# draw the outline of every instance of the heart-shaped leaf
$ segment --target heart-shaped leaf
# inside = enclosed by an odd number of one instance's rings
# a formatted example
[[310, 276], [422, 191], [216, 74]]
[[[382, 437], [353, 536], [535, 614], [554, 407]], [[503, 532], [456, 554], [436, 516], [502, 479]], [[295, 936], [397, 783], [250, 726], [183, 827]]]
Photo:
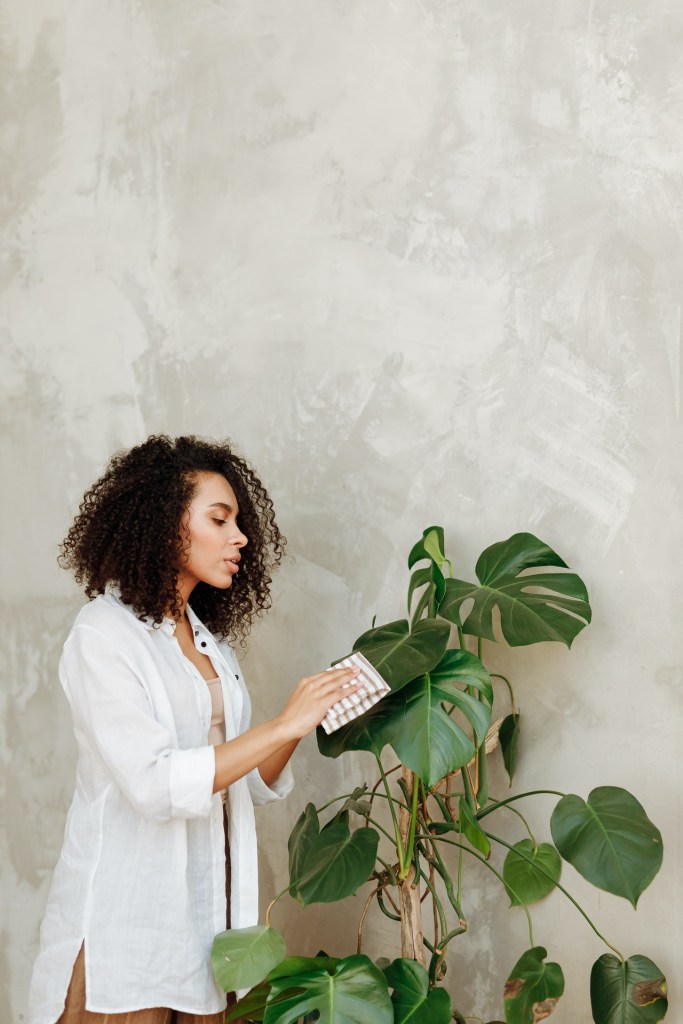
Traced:
[[663, 858], [662, 834], [649, 819], [640, 803], [625, 789], [610, 786], [593, 789], [585, 803], [579, 796], [569, 794], [560, 800], [551, 816], [551, 830], [554, 842], [562, 857], [574, 866], [584, 878], [600, 889], [626, 898], [635, 908], [640, 896], [658, 872]]
[[368, 879], [375, 865], [379, 835], [374, 829], [363, 827], [351, 833], [346, 822], [338, 822], [323, 830], [312, 842], [302, 867], [302, 875], [298, 882], [298, 893], [304, 906], [318, 902], [328, 903], [335, 902], [353, 894]]
[[394, 1024], [449, 1024], [453, 1011], [451, 999], [447, 991], [442, 988], [429, 988], [429, 973], [416, 961], [402, 957], [396, 959], [384, 971], [388, 985], [394, 989], [391, 998], [394, 1009]]
[[264, 1024], [295, 1024], [302, 1016], [318, 1011], [320, 1024], [357, 1024], [362, 1021], [372, 1020], [374, 1024], [393, 1024], [393, 1010], [384, 976], [367, 956], [360, 954], [340, 960], [333, 972], [321, 969], [305, 971], [273, 980], [264, 1018]]
[[229, 930], [219, 933], [213, 940], [211, 955], [213, 971], [217, 983], [224, 991], [229, 992], [244, 988], [249, 988], [261, 982], [272, 969], [284, 959], [286, 949], [284, 937], [274, 929], [262, 926], [254, 926], [246, 928]]
[[534, 947], [523, 954], [513, 969], [506, 983], [504, 993], [504, 1002], [507, 1024], [537, 1024], [551, 1014], [564, 991], [564, 979], [561, 967], [555, 963], [543, 963], [548, 952], [542, 947]]
[[624, 962], [612, 954], [603, 954], [592, 966], [590, 986], [592, 1013], [595, 1024], [657, 1024], [664, 1019], [668, 1006], [666, 980], [659, 968], [649, 959], [641, 955], [634, 955]]
[[392, 622], [365, 632], [354, 642], [353, 651], [361, 651], [383, 677], [392, 690], [396, 691], [421, 674], [432, 669], [439, 661], [447, 647], [450, 631], [445, 623], [432, 620], [420, 621], [411, 632], [408, 621], [404, 619]]
[[298, 881], [303, 873], [303, 865], [312, 843], [320, 831], [319, 819], [315, 806], [309, 802], [295, 824], [288, 840], [290, 885], [295, 894]]
[[503, 866], [503, 877], [507, 886], [512, 906], [537, 902], [553, 890], [554, 884], [559, 881], [561, 872], [561, 859], [557, 851], [551, 844], [541, 843], [535, 849], [530, 839], [524, 839], [516, 844], [508, 853]]
[[490, 724], [491, 710], [489, 705], [459, 688], [457, 684], [471, 687], [482, 692], [486, 697], [492, 693], [490, 678], [479, 659], [465, 651], [457, 650], [447, 652], [435, 670], [415, 680], [396, 694], [380, 703], [390, 702], [385, 710], [391, 717], [384, 734], [403, 764], [418, 774], [428, 788], [449, 773], [468, 763], [476, 752], [471, 738], [458, 722], [452, 719], [443, 708], [444, 703], [453, 705], [461, 712], [471, 725], [478, 743], [482, 742]]
[[[452, 579], [446, 580], [446, 595], [439, 609], [439, 614], [462, 628], [465, 633], [492, 640], [496, 639], [493, 626], [494, 609], [499, 608], [502, 634], [510, 646], [522, 646], [544, 641], [561, 641], [569, 647], [576, 636], [592, 618], [586, 587], [576, 574], [569, 572], [540, 573], [518, 575], [526, 570], [550, 565], [566, 568], [566, 563], [550, 548], [530, 533], [519, 533], [485, 550], [478, 560], [476, 569], [479, 585]], [[461, 605], [470, 598], [474, 602], [465, 622], [461, 622]]]

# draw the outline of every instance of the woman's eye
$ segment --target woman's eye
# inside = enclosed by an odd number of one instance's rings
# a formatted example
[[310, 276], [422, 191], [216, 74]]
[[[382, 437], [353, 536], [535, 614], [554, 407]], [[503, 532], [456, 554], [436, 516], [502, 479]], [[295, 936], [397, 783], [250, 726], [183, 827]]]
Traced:
[[226, 521], [222, 520], [219, 520], [214, 518], [213, 521], [222, 525], [225, 525]]

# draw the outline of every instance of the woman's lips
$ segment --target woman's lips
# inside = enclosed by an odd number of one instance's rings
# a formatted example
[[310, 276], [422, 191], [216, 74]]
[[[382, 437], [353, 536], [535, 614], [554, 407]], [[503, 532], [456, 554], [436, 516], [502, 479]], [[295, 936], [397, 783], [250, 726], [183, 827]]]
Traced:
[[236, 573], [239, 567], [236, 563], [229, 559], [224, 559], [225, 564], [231, 572]]

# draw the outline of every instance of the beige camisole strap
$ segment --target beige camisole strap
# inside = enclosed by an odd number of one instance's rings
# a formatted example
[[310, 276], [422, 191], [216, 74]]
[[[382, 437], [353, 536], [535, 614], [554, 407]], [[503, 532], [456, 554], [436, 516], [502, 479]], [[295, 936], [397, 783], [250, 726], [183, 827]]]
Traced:
[[[226, 737], [224, 708], [223, 701], [220, 677], [217, 676], [212, 679], [206, 680], [210, 692], [212, 709], [211, 716], [211, 721], [208, 734], [208, 740], [210, 744], [217, 745], [225, 742]], [[220, 790], [223, 803], [225, 803], [227, 790]]]

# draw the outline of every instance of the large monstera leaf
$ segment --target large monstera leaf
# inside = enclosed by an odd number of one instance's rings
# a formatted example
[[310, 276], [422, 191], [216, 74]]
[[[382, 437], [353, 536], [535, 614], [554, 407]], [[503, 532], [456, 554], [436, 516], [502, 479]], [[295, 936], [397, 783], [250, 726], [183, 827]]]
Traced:
[[[392, 717], [385, 735], [402, 763], [418, 774], [427, 787], [469, 762], [475, 753], [475, 745], [469, 734], [444, 708], [445, 703], [462, 714], [471, 728], [478, 747], [485, 739], [491, 718], [492, 687], [488, 673], [479, 659], [464, 650], [447, 651], [433, 671], [418, 678], [385, 701], [392, 700], [388, 710]], [[482, 693], [482, 702], [459, 687], [468, 686]]]
[[[432, 671], [420, 676], [399, 690], [386, 696], [363, 715], [328, 736], [320, 726], [317, 731], [318, 748], [325, 756], [336, 757], [348, 750], [368, 750], [379, 756], [385, 746], [391, 745], [402, 762], [418, 774], [428, 786], [469, 762], [476, 752], [469, 732], [448, 713], [458, 713], [467, 720], [478, 745], [483, 742], [490, 724], [493, 693], [490, 677], [480, 660], [468, 652], [459, 649], [446, 652]], [[480, 693], [483, 699], [479, 700], [460, 687], [470, 687]]]
[[344, 958], [331, 968], [318, 967], [282, 976], [276, 970], [269, 978], [271, 986], [266, 1005], [264, 1024], [293, 1024], [309, 1014], [318, 1013], [320, 1024], [356, 1024], [360, 1021], [372, 1020], [376, 1024], [393, 1024], [394, 1015], [385, 977], [366, 955], [359, 954]]
[[320, 725], [317, 730], [317, 741], [320, 752], [325, 756], [336, 758], [343, 752], [351, 750], [367, 750], [379, 756], [393, 735], [393, 724], [404, 703], [395, 699], [406, 684], [434, 668], [446, 650], [450, 631], [447, 623], [429, 619], [417, 623], [411, 632], [408, 620], [398, 620], [368, 631], [358, 638], [353, 647], [353, 651], [361, 651], [381, 674], [393, 691], [358, 718], [328, 735]]
[[450, 632], [445, 623], [429, 619], [417, 623], [412, 631], [407, 620], [398, 620], [370, 630], [361, 635], [353, 645], [353, 651], [361, 651], [395, 692], [422, 673], [430, 671], [439, 661], [447, 646]]
[[[491, 640], [496, 640], [493, 623], [494, 613], [498, 609], [502, 634], [510, 646], [523, 646], [545, 641], [559, 641], [570, 647], [576, 636], [591, 619], [591, 610], [585, 585], [577, 575], [569, 571], [522, 573], [547, 566], [567, 569], [566, 563], [550, 547], [530, 533], [519, 533], [486, 549], [479, 558], [475, 569], [479, 585], [456, 579], [446, 579], [446, 594], [439, 608], [439, 615], [461, 627], [465, 633]], [[473, 604], [465, 619], [461, 621], [462, 604], [471, 599]]]

